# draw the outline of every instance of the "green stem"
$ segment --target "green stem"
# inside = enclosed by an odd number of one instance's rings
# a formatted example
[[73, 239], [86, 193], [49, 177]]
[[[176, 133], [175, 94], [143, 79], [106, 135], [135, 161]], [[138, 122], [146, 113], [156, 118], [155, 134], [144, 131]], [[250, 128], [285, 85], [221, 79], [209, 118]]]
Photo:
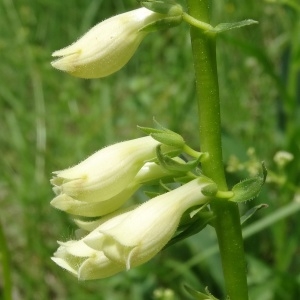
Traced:
[[187, 145], [186, 144], [184, 145], [182, 150], [186, 153], [192, 157], [197, 158], [199, 158], [201, 155], [202, 160], [207, 158], [208, 157], [208, 153], [205, 153], [196, 151]]
[[[222, 157], [220, 107], [216, 55], [216, 39], [215, 35], [202, 33], [204, 31], [191, 26], [191, 38], [196, 80], [197, 96], [199, 120], [199, 128], [201, 147], [201, 151], [210, 153], [208, 158], [202, 162], [203, 173], [215, 181], [218, 186], [219, 190], [226, 191], [227, 187]], [[248, 293], [246, 273], [246, 266], [238, 207], [235, 203], [222, 199], [215, 199], [211, 206], [213, 211], [216, 216], [215, 223], [215, 228], [217, 235], [222, 262], [226, 291], [231, 300], [244, 300], [248, 299]], [[189, 14], [193, 17], [206, 23], [210, 22], [210, 15], [209, 0], [187, 0]]]
[[288, 131], [293, 133], [294, 129], [294, 124], [293, 120], [297, 117], [297, 104], [298, 106], [297, 98], [298, 88], [299, 64], [297, 59], [300, 53], [299, 38], [298, 39], [300, 28], [300, 11], [296, 11], [295, 21], [293, 24], [291, 35], [290, 57], [289, 61], [290, 61], [288, 68], [287, 81], [287, 91], [289, 98], [285, 102], [288, 124]]
[[3, 289], [3, 294], [4, 300], [11, 300], [12, 298], [12, 285], [11, 281], [10, 262], [10, 258], [9, 251], [7, 245], [5, 236], [2, 228], [2, 224], [0, 221], [0, 264], [2, 265], [3, 273], [4, 284]]
[[184, 12], [183, 12], [182, 16], [183, 20], [191, 25], [200, 29], [204, 31], [211, 31], [213, 28], [210, 24], [203, 22], [194, 18], [188, 14]]

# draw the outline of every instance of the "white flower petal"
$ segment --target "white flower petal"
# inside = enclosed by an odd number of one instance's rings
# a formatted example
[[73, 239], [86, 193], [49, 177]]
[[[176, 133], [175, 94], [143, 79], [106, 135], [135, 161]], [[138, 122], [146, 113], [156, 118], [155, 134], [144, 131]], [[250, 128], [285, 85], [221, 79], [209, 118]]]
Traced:
[[104, 252], [97, 252], [96, 254], [92, 256], [88, 259], [83, 262], [78, 271], [78, 278], [83, 280], [100, 279], [108, 277], [116, 274], [126, 269], [125, 268], [125, 267], [121, 265], [111, 261], [102, 253]]
[[68, 271], [72, 274], [77, 277], [78, 273], [77, 275], [77, 270], [72, 267], [71, 266], [68, 262], [61, 258], [57, 257], [51, 257], [52, 262], [53, 261], [59, 266], [64, 269]]

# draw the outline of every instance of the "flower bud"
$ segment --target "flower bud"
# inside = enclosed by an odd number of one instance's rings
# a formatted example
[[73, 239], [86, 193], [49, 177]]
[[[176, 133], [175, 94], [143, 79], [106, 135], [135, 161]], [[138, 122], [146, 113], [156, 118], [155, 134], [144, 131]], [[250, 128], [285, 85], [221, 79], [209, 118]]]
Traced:
[[[55, 175], [51, 182], [54, 186], [53, 190], [58, 195], [50, 202], [54, 207], [72, 214], [91, 217], [104, 215], [113, 211], [123, 205], [126, 200], [138, 189], [143, 180], [162, 177], [167, 174], [161, 170], [157, 170], [158, 166], [148, 167], [148, 173], [142, 168], [145, 162], [155, 157], [155, 150], [159, 143], [150, 137], [145, 137], [118, 143], [102, 149], [74, 167], [61, 171], [54, 172]], [[140, 170], [141, 174], [137, 175]]]
[[69, 46], [55, 52], [51, 55], [59, 58], [52, 62], [52, 66], [60, 70], [65, 71], [76, 77], [87, 78], [99, 78], [107, 76], [121, 69], [129, 60], [133, 55], [142, 40], [148, 33], [142, 29], [146, 26], [158, 20], [163, 19], [164, 15], [153, 12], [145, 8], [142, 8], [124, 13], [110, 18], [96, 25], [78, 40]]

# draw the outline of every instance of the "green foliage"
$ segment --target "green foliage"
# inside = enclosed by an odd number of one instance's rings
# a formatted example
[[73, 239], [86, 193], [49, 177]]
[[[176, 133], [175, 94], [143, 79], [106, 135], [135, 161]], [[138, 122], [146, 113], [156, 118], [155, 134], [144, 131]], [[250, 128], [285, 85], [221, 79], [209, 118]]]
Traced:
[[231, 30], [240, 28], [245, 26], [254, 25], [252, 24], [257, 24], [258, 22], [254, 20], [248, 19], [249, 20], [244, 20], [239, 22], [229, 23], [221, 23], [214, 27], [212, 31], [216, 33], [220, 33], [222, 32]]
[[230, 201], [237, 202], [242, 202], [250, 200], [258, 196], [265, 182], [267, 175], [267, 171], [265, 167], [264, 163], [262, 163], [262, 174], [256, 176], [251, 178], [246, 179], [240, 182], [233, 186], [232, 191], [234, 193], [233, 197], [230, 198]]
[[206, 287], [206, 292], [205, 294], [195, 290], [192, 288], [188, 286], [184, 286], [188, 293], [193, 296], [193, 299], [204, 300], [218, 300], [218, 299], [214, 297], [214, 296], [210, 294], [207, 288]]
[[149, 135], [159, 142], [163, 144], [180, 148], [184, 148], [183, 147], [185, 143], [183, 137], [175, 132], [172, 131], [164, 127], [156, 121], [154, 120], [158, 128], [144, 127], [142, 127], [138, 126], [138, 128], [142, 130], [145, 133]]
[[[49, 182], [51, 172], [73, 165], [106, 144], [139, 136], [136, 124], [152, 125], [151, 115], [182, 136], [194, 149], [198, 149], [197, 120], [193, 71], [187, 25], [183, 24], [175, 28], [150, 34], [141, 45], [137, 53], [125, 68], [110, 77], [99, 80], [81, 80], [51, 69], [51, 52], [69, 44], [93, 25], [111, 15], [138, 7], [135, 0], [102, 1], [98, 0], [49, 1], [3, 0], [0, 4], [0, 71], [1, 75], [0, 102], [1, 129], [0, 134], [0, 200], [1, 222], [8, 249], [14, 299], [96, 299], [133, 300], [152, 299], [156, 289], [167, 287], [175, 291], [174, 299], [186, 299], [186, 294], [179, 286], [183, 281], [197, 290], [204, 290], [203, 281], [217, 298], [226, 298], [221, 293], [223, 286], [219, 258], [216, 253], [216, 239], [210, 226], [200, 233], [167, 249], [146, 265], [104, 280], [92, 282], [80, 282], [56, 266], [49, 258], [57, 247], [56, 239], [65, 240], [74, 235], [75, 225], [62, 213], [48, 205], [53, 196]], [[220, 89], [222, 105], [224, 152], [229, 181], [232, 186], [244, 178], [257, 174], [260, 160], [264, 159], [271, 175], [258, 198], [241, 206], [241, 211], [247, 211], [262, 202], [270, 207], [258, 212], [245, 224], [245, 247], [248, 255], [250, 294], [254, 300], [274, 300], [297, 299], [300, 292], [299, 255], [300, 222], [298, 217], [299, 186], [300, 114], [299, 104], [300, 10], [296, 0], [264, 2], [231, 0], [214, 2], [213, 25], [247, 19], [258, 20], [260, 24], [222, 33], [218, 39], [218, 54]], [[294, 154], [294, 159], [282, 168], [272, 159], [278, 150], [284, 150]], [[0, 299], [4, 294], [3, 275], [0, 271]], [[139, 193], [134, 202], [144, 201], [144, 194]], [[244, 155], [251, 146], [255, 152]], [[0, 251], [5, 251], [1, 242]]]
[[240, 220], [241, 218], [241, 224], [242, 224], [252, 217], [257, 211], [263, 208], [267, 208], [269, 206], [265, 204], [259, 204], [261, 205], [257, 205], [253, 207], [249, 210], [242, 216], [241, 216]]

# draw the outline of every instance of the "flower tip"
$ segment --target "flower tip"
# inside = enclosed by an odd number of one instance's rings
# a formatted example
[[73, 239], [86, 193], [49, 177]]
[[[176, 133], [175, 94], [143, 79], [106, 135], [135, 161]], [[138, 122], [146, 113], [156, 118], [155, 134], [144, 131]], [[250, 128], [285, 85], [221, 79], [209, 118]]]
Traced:
[[95, 250], [100, 251], [102, 250], [102, 240], [103, 234], [101, 232], [93, 231], [93, 234], [88, 236], [87, 237], [83, 239], [84, 243], [89, 247]]
[[70, 61], [67, 61], [65, 57], [61, 57], [63, 58], [60, 58], [51, 62], [51, 66], [58, 70], [63, 71], [68, 73], [72, 73], [75, 72], [76, 68], [71, 64], [70, 65]]
[[77, 59], [81, 52], [81, 50], [79, 49], [73, 49], [69, 47], [67, 47], [56, 51], [52, 53], [52, 57], [56, 57], [57, 59], [51, 62], [51, 65], [55, 68], [62, 71], [69, 72], [67, 73], [72, 73], [76, 71], [76, 67], [75, 63]]
[[79, 55], [81, 53], [81, 49], [77, 49], [71, 46], [74, 46], [72, 45], [70, 46], [68, 46], [59, 50], [57, 50], [52, 53], [52, 57], [65, 57], [76, 54]]
[[62, 49], [58, 50], [57, 50], [53, 52], [51, 56], [54, 57], [59, 57], [64, 56], [60, 54], [61, 50], [64, 50]]
[[73, 275], [77, 277], [78, 276], [77, 271], [70, 266], [64, 259], [57, 257], [51, 257], [51, 260], [57, 264], [59, 266], [64, 269], [68, 271]]
[[50, 204], [54, 207], [60, 210], [68, 212], [72, 207], [73, 202], [75, 201], [77, 201], [65, 194], [60, 194], [51, 201]]

